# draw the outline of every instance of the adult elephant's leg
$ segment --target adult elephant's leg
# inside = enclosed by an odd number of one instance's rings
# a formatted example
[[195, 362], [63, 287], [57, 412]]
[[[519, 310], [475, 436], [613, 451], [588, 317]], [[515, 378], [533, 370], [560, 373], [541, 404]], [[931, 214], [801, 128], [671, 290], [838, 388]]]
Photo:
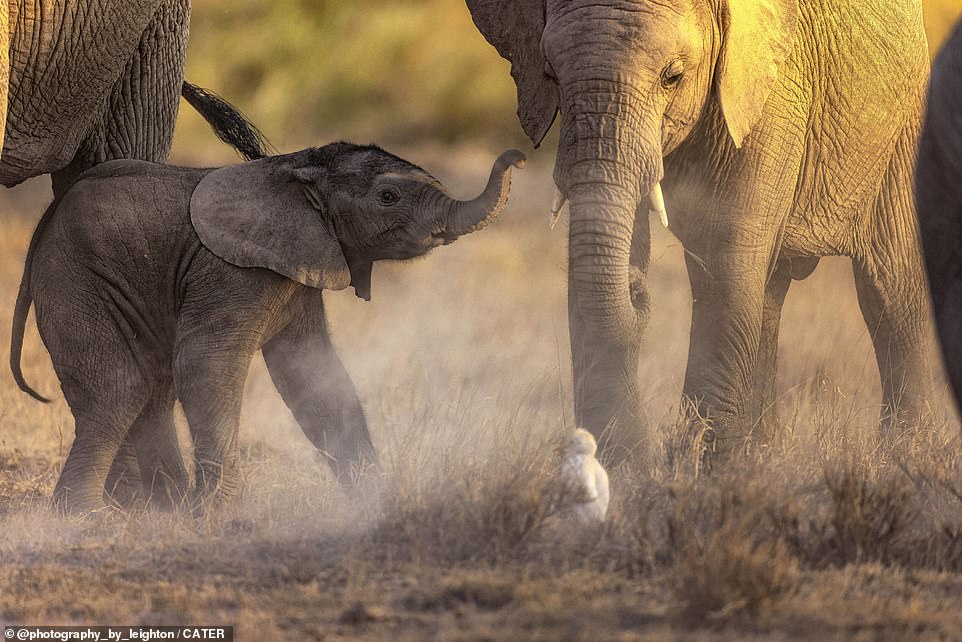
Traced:
[[914, 136], [904, 136], [898, 148], [875, 206], [870, 242], [862, 253], [853, 258], [856, 285], [860, 306], [873, 341], [880, 372], [884, 403], [882, 428], [884, 437], [894, 438], [906, 427], [910, 427], [931, 410], [932, 376], [929, 364], [928, 342], [930, 314], [927, 289], [914, 206], [912, 181]]
[[145, 30], [106, 102], [107, 109], [102, 120], [82, 145], [74, 159], [68, 166], [52, 175], [55, 196], [59, 197], [82, 172], [97, 164], [111, 159], [124, 158], [161, 162], [166, 161], [170, 153], [179, 105], [187, 43], [190, 8], [189, 0], [159, 2], [157, 12]]
[[776, 409], [777, 395], [776, 385], [778, 340], [781, 312], [786, 295], [792, 280], [804, 280], [813, 273], [819, 262], [818, 257], [807, 257], [780, 260], [766, 285], [761, 334], [758, 355], [755, 368], [753, 399], [753, 420], [754, 432], [761, 431], [766, 438], [775, 436], [778, 429], [778, 418]]
[[[646, 470], [650, 464], [650, 439], [638, 383], [638, 368], [643, 327], [634, 334], [623, 336], [617, 341], [597, 337], [584, 314], [586, 307], [579, 297], [579, 288], [572, 276], [573, 266], [569, 271], [568, 306], [570, 342], [572, 356], [575, 418], [578, 425], [590, 428], [599, 439], [600, 449], [607, 463], [617, 463], [630, 456]], [[647, 273], [650, 254], [649, 204], [646, 199], [639, 207], [634, 218], [629, 261], [629, 288], [632, 307], [647, 321], [650, 309]]]
[[722, 463], [732, 453], [745, 447], [752, 434], [751, 407], [752, 392], [755, 380], [755, 366], [760, 347], [767, 267], [760, 251], [741, 255], [696, 259], [690, 253], [686, 255], [693, 296], [692, 321], [689, 356], [684, 387], [684, 395], [695, 404], [700, 417], [708, 421], [709, 428], [705, 441], [707, 461]]
[[927, 308], [924, 298], [918, 290], [924, 282], [915, 280], [921, 276], [919, 267], [912, 267], [907, 274], [894, 274], [886, 267], [856, 261], [854, 269], [859, 303], [872, 339], [881, 377], [883, 400], [882, 432], [886, 438], [895, 438], [903, 429], [913, 427], [929, 410], [929, 398], [932, 391], [931, 376], [928, 363], [926, 334]]
[[139, 463], [138, 478], [142, 480], [142, 489], [150, 507], [168, 510], [180, 505], [186, 499], [189, 488], [189, 475], [177, 436], [173, 412], [175, 398], [171, 382], [155, 393], [133, 425], [129, 434], [130, 440], [136, 449], [136, 459]]
[[754, 375], [752, 423], [755, 431], [760, 431], [765, 435], [772, 435], [776, 432], [777, 417], [776, 406], [777, 396], [776, 383], [778, 340], [781, 312], [786, 295], [792, 280], [791, 262], [788, 258], [779, 261], [765, 287], [761, 331]]

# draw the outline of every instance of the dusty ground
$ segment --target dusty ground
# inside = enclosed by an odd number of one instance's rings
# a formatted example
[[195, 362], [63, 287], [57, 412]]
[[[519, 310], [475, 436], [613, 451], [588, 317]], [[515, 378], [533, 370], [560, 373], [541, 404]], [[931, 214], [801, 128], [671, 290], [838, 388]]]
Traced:
[[[779, 378], [782, 431], [776, 439], [739, 459], [728, 472], [708, 481], [694, 479], [684, 464], [690, 452], [675, 435], [691, 300], [679, 245], [667, 232], [655, 232], [652, 273], [654, 312], [640, 368], [659, 453], [655, 470], [612, 470], [613, 500], [608, 527], [579, 543], [558, 541], [544, 524], [552, 506], [550, 445], [571, 426], [564, 274], [565, 232], [544, 227], [551, 186], [548, 168], [536, 164], [517, 178], [508, 212], [491, 228], [415, 263], [377, 266], [373, 302], [366, 304], [345, 291], [328, 296], [336, 343], [359, 389], [385, 469], [368, 501], [352, 503], [343, 496], [277, 397], [259, 361], [251, 371], [243, 423], [244, 491], [227, 513], [201, 519], [150, 512], [81, 519], [53, 517], [46, 504], [72, 436], [72, 419], [62, 400], [44, 407], [18, 391], [6, 373], [0, 379], [0, 623], [233, 624], [239, 640], [438, 639], [949, 639], [962, 637], [962, 465], [955, 422], [938, 418], [891, 450], [876, 450], [872, 441], [879, 401], [876, 366], [845, 261], [825, 261], [812, 278], [793, 287], [784, 317]], [[34, 187], [5, 195], [0, 255], [0, 362], [5, 364], [11, 312], [32, 220], [40, 213]], [[434, 154], [409, 154], [467, 197], [481, 186], [491, 158], [462, 155], [453, 173]], [[31, 321], [24, 361], [27, 378], [42, 392], [57, 393], [57, 384]]]

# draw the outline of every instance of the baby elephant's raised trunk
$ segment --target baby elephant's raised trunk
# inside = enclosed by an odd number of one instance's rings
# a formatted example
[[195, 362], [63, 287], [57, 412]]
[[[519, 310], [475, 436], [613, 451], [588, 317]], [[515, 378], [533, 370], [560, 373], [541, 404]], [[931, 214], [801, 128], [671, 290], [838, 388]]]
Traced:
[[452, 201], [449, 206], [446, 217], [445, 232], [447, 236], [456, 237], [482, 229], [502, 212], [507, 202], [510, 188], [511, 167], [524, 168], [526, 158], [523, 153], [517, 150], [508, 150], [500, 155], [494, 164], [486, 187], [478, 197], [469, 201]]

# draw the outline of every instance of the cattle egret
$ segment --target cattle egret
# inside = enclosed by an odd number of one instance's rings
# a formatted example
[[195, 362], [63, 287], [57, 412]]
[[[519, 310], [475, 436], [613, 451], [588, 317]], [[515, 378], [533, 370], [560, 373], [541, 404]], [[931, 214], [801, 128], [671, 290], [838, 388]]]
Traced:
[[573, 521], [585, 526], [599, 525], [604, 522], [609, 502], [609, 480], [605, 470], [595, 457], [597, 445], [592, 434], [579, 427], [559, 449], [563, 454], [561, 469], [561, 480], [568, 492], [567, 500], [562, 509], [563, 513], [570, 516]]

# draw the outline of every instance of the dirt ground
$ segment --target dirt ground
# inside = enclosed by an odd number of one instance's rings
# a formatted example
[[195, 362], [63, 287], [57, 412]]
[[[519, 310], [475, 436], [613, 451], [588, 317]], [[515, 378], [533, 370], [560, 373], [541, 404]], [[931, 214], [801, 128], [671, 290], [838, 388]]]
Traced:
[[[551, 525], [555, 460], [550, 447], [572, 426], [565, 304], [565, 230], [545, 227], [551, 193], [550, 169], [540, 157], [517, 176], [508, 211], [489, 229], [413, 263], [376, 266], [372, 303], [360, 302], [348, 290], [327, 295], [335, 342], [359, 390], [383, 467], [362, 498], [347, 499], [276, 395], [259, 358], [250, 374], [242, 428], [244, 490], [228, 510], [202, 518], [148, 511], [73, 518], [55, 517], [47, 503], [72, 437], [73, 424], [31, 320], [23, 367], [34, 387], [58, 399], [47, 407], [19, 392], [8, 374], [0, 375], [0, 624], [216, 624], [236, 626], [237, 640], [365, 640], [962, 639], [962, 469], [958, 425], [943, 403], [928, 425], [882, 450], [874, 442], [881, 395], [870, 339], [858, 312], [850, 270], [844, 259], [824, 260], [812, 278], [794, 285], [784, 311], [779, 376], [781, 431], [709, 480], [694, 477], [678, 419], [691, 300], [679, 244], [667, 231], [655, 230], [652, 271], [653, 315], [639, 367], [658, 456], [651, 471], [628, 465], [611, 472], [613, 498], [607, 526], [576, 541], [562, 538]], [[46, 197], [41, 184], [0, 195], [0, 358], [6, 364], [10, 319], [30, 231]], [[489, 156], [408, 153], [464, 197], [473, 196], [487, 177]]]

